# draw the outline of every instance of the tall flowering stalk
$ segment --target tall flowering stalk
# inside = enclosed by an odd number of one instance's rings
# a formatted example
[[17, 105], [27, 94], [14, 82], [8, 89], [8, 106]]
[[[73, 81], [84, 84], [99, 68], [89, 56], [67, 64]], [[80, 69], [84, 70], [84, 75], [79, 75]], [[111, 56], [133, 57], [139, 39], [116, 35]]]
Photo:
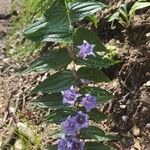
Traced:
[[[99, 52], [107, 53], [106, 48], [97, 36], [91, 31], [82, 27], [75, 27], [76, 23], [88, 16], [90, 16], [106, 7], [106, 5], [97, 1], [78, 2], [69, 0], [55, 0], [51, 7], [45, 12], [44, 16], [36, 21], [25, 30], [24, 34], [26, 38], [36, 42], [47, 42], [62, 43], [61, 46], [54, 47], [52, 51], [48, 51], [47, 54], [34, 61], [30, 68], [29, 68], [23, 72], [28, 73], [33, 71], [40, 72], [47, 72], [51, 70], [56, 71], [56, 72], [43, 81], [33, 89], [32, 93], [42, 92], [43, 96], [37, 99], [34, 104], [40, 107], [49, 108], [53, 110], [48, 116], [47, 120], [51, 123], [61, 124], [61, 128], [63, 129], [63, 137], [58, 136], [61, 130], [55, 132], [55, 138], [59, 138], [58, 145], [51, 145], [51, 149], [66, 150], [85, 150], [83, 149], [93, 150], [95, 145], [96, 144], [89, 140], [92, 138], [97, 142], [96, 149], [109, 149], [100, 143], [102, 138], [104, 142], [110, 139], [105, 136], [102, 130], [97, 127], [91, 125], [89, 119], [95, 122], [99, 122], [107, 117], [96, 109], [96, 104], [112, 99], [113, 97], [110, 93], [103, 89], [91, 86], [89, 84], [109, 81], [109, 78], [103, 73], [102, 68], [107, 68], [116, 63], [116, 61], [102, 56]], [[73, 64], [72, 69], [68, 68]], [[84, 140], [88, 138], [88, 142]], [[53, 135], [49, 135], [53, 138]]]
[[[83, 150], [85, 145], [84, 141], [77, 138], [80, 134], [80, 130], [84, 128], [88, 128], [89, 124], [89, 117], [88, 112], [89, 112], [96, 107], [96, 97], [89, 94], [81, 95], [83, 94], [78, 93], [75, 87], [71, 86], [70, 89], [68, 89], [64, 91], [61, 92], [63, 96], [63, 103], [67, 105], [68, 106], [70, 105], [82, 110], [77, 111], [75, 116], [68, 116], [68, 118], [61, 124], [64, 132], [64, 135], [59, 139], [58, 144], [58, 150]], [[81, 57], [83, 59], [87, 59], [86, 57], [91, 55], [94, 56], [95, 56], [93, 49], [96, 46], [92, 44], [90, 44], [84, 40], [82, 45], [77, 47], [81, 50], [80, 51], [77, 57]], [[90, 83], [91, 81], [83, 79], [80, 79], [81, 83], [86, 84]], [[71, 53], [70, 51], [69, 55]]]

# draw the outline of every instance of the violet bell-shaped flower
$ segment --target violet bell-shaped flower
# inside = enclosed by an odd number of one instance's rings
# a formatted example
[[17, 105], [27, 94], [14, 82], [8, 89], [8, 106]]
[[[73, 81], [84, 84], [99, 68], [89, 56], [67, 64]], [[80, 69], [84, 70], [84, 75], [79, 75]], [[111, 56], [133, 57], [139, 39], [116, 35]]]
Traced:
[[82, 59], [86, 60], [86, 57], [91, 55], [94, 56], [96, 55], [94, 54], [93, 50], [95, 46], [94, 44], [90, 44], [86, 41], [84, 40], [82, 45], [81, 46], [77, 46], [80, 50], [78, 56], [79, 57], [84, 58]]
[[83, 142], [85, 141], [81, 141], [76, 138], [73, 137], [72, 139], [67, 138], [63, 136], [60, 140], [59, 138], [58, 145], [58, 150], [84, 150], [85, 143]]
[[74, 88], [73, 87], [72, 85], [70, 88], [71, 89], [66, 90], [61, 92], [63, 96], [63, 103], [66, 104], [74, 105], [77, 99], [77, 98], [81, 96], [81, 94], [78, 94]]
[[72, 142], [68, 141], [64, 136], [58, 140], [58, 150], [70, 150], [71, 148], [71, 143]]
[[80, 104], [86, 108], [87, 112], [91, 111], [92, 109], [96, 107], [96, 97], [94, 96], [89, 95], [91, 94], [86, 94], [85, 97], [82, 98]]
[[73, 148], [70, 150], [84, 150], [85, 143], [83, 142], [85, 141], [79, 141], [78, 139], [74, 138], [71, 144], [71, 148]]
[[76, 120], [76, 118], [74, 115], [73, 117], [69, 116], [62, 124], [63, 130], [64, 128], [64, 133], [67, 135], [71, 135], [75, 136], [79, 130], [80, 129], [79, 125]]
[[85, 115], [82, 111], [78, 111], [80, 112], [77, 112], [76, 119], [77, 124], [78, 123], [80, 128], [87, 128], [89, 125], [89, 117], [86, 113]]

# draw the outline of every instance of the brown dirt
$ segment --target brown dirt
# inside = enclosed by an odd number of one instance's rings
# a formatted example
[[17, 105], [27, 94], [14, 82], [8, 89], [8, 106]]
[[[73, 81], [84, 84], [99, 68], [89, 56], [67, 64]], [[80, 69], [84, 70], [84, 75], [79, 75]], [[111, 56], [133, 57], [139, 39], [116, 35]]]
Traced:
[[109, 43], [116, 46], [119, 54], [118, 57], [122, 62], [121, 64], [115, 67], [109, 68], [108, 70], [104, 70], [109, 77], [116, 79], [113, 83], [103, 85], [104, 88], [108, 89], [113, 92], [116, 98], [113, 102], [105, 105], [103, 111], [107, 111], [113, 115], [115, 125], [109, 130], [115, 132], [116, 132], [125, 137], [125, 136], [128, 138], [123, 138], [121, 144], [120, 149], [127, 150], [150, 150], [150, 144], [149, 146], [150, 138], [150, 83], [149, 85], [150, 77], [150, 39], [145, 35], [150, 32], [149, 15], [149, 11], [148, 8], [146, 12], [141, 12], [137, 15], [135, 17], [130, 28], [126, 29], [126, 34], [122, 33], [123, 27], [116, 23], [116, 29], [110, 31], [110, 25], [104, 18], [103, 22], [101, 21], [98, 29], [99, 31], [99, 36], [104, 42]]
[[[5, 44], [5, 38], [9, 23], [9, 20], [7, 20], [3, 19], [3, 15], [4, 17], [7, 13], [8, 15], [8, 10], [7, 12], [9, 4], [8, 1], [0, 0], [0, 73], [1, 75], [1, 71], [3, 67], [3, 60], [6, 58], [5, 53], [6, 45], [5, 47], [6, 42]], [[6, 89], [0, 89], [0, 117], [5, 108], [7, 103], [6, 96], [8, 94], [4, 95], [3, 94], [5, 90]], [[3, 79], [0, 75], [0, 86], [1, 84], [4, 88], [3, 83]]]

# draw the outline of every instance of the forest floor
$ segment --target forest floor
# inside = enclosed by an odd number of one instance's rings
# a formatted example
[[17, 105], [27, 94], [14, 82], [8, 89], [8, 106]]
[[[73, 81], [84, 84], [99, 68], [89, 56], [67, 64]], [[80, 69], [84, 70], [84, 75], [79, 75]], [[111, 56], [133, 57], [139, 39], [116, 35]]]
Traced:
[[[113, 66], [109, 69], [105, 69], [104, 72], [108, 75], [112, 82], [100, 84], [101, 88], [109, 90], [115, 97], [115, 99], [104, 105], [102, 111], [112, 115], [113, 121], [109, 122], [105, 122], [101, 125], [106, 129], [107, 132], [112, 132], [121, 135], [122, 139], [117, 142], [109, 143], [119, 150], [150, 150], [150, 34], [150, 11], [146, 8], [144, 11], [140, 11], [134, 18], [131, 26], [126, 30], [116, 22], [116, 28], [112, 30], [110, 27], [112, 25], [103, 17], [107, 14], [100, 14], [99, 19], [101, 23], [96, 32], [104, 43], [115, 48], [117, 52], [117, 58], [122, 61], [117, 65]], [[46, 78], [48, 74], [39, 74], [33, 73], [27, 76], [18, 76], [16, 73], [19, 68], [24, 65], [24, 62], [18, 62], [10, 58], [6, 54], [6, 42], [7, 34], [11, 26], [11, 16], [9, 12], [9, 1], [4, 0], [0, 0], [0, 145], [1, 149], [10, 149], [10, 147], [14, 147], [14, 149], [23, 149], [21, 143], [18, 139], [23, 138], [28, 147], [27, 149], [39, 149], [41, 141], [44, 146], [54, 141], [48, 138], [48, 130], [55, 128], [55, 124], [49, 126], [40, 119], [47, 113], [45, 111], [33, 109], [30, 102], [37, 97], [30, 94], [31, 90], [42, 80]], [[28, 137], [32, 139], [31, 141], [27, 141]]]

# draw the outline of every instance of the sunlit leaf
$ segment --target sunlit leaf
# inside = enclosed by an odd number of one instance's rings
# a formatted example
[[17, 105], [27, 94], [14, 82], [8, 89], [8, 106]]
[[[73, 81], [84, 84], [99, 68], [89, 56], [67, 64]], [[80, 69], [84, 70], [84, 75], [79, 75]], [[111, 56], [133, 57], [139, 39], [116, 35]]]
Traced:
[[114, 148], [107, 146], [101, 143], [91, 142], [87, 142], [85, 145], [85, 150], [116, 150]]
[[97, 127], [91, 126], [90, 127], [83, 129], [82, 129], [80, 134], [82, 139], [97, 139], [96, 135], [97, 137], [98, 135], [104, 137], [105, 137], [105, 135], [104, 131]]
[[33, 105], [37, 106], [41, 108], [53, 108], [51, 109], [62, 108], [66, 106], [63, 104], [63, 98], [61, 94], [62, 93], [56, 93], [54, 94], [46, 95], [41, 97], [37, 99], [32, 102], [33, 104]]
[[132, 7], [129, 13], [130, 15], [134, 14], [135, 11], [143, 8], [148, 7], [150, 6], [150, 2], [135, 2], [135, 3]]
[[48, 115], [46, 121], [49, 123], [54, 123], [59, 124], [66, 120], [67, 117], [71, 115], [73, 115], [77, 112], [76, 111], [75, 109], [71, 107], [72, 108], [67, 107], [69, 108], [65, 107], [67, 108], [57, 109], [53, 111], [53, 112]]
[[64, 48], [60, 49], [49, 52], [46, 54], [40, 57], [33, 62], [29, 68], [22, 72], [25, 73], [29, 73], [33, 71], [38, 72], [45, 72], [50, 70], [51, 69], [56, 70], [61, 69], [65, 67], [69, 64], [70, 64], [72, 60], [71, 59], [68, 54], [67, 49]]
[[69, 6], [67, 7], [69, 7], [71, 19], [73, 22], [76, 21], [82, 20], [84, 17], [89, 16], [97, 12], [98, 11], [102, 10], [105, 6], [106, 8], [106, 5], [100, 2], [78, 2], [76, 3], [72, 3], [68, 4]]
[[83, 87], [80, 89], [80, 93], [84, 94], [88, 94], [87, 93], [92, 95], [96, 97], [97, 102], [98, 106], [99, 104], [107, 102], [109, 100], [113, 99], [114, 97], [107, 91], [103, 89], [95, 87]]
[[75, 61], [77, 65], [82, 65], [86, 67], [93, 68], [99, 68], [97, 69], [107, 68], [118, 63], [120, 61], [116, 61], [108, 58], [104, 58], [101, 56], [96, 54], [96, 58], [95, 56], [88, 56], [86, 60], [83, 59], [78, 57]]
[[100, 70], [99, 69], [91, 68], [81, 67], [77, 72], [78, 75], [80, 79], [86, 79], [96, 82], [106, 82], [110, 81], [108, 77]]
[[94, 120], [93, 121], [98, 123], [109, 118], [108, 115], [105, 114], [101, 112], [97, 109], [93, 109], [89, 114], [90, 120]]
[[[24, 36], [29, 39], [36, 42], [41, 41], [48, 41], [60, 43], [66, 43], [70, 44], [72, 41], [73, 40], [72, 37], [73, 32], [71, 26], [71, 22], [79, 21], [85, 17], [93, 14], [105, 7], [105, 6], [103, 3], [99, 2], [81, 2], [67, 3], [67, 7], [65, 3], [65, 2], [61, 0], [56, 0], [45, 13], [44, 17], [43, 17], [36, 22], [29, 26], [24, 32]], [[69, 12], [69, 16], [68, 14]]]
[[78, 82], [73, 75], [73, 73], [69, 70], [65, 70], [67, 71], [58, 72], [52, 75], [42, 82], [36, 87], [34, 88], [36, 89], [33, 89], [32, 93], [36, 93], [40, 92], [52, 94], [50, 93], [57, 93], [70, 88], [73, 85], [77, 85], [78, 83]]

